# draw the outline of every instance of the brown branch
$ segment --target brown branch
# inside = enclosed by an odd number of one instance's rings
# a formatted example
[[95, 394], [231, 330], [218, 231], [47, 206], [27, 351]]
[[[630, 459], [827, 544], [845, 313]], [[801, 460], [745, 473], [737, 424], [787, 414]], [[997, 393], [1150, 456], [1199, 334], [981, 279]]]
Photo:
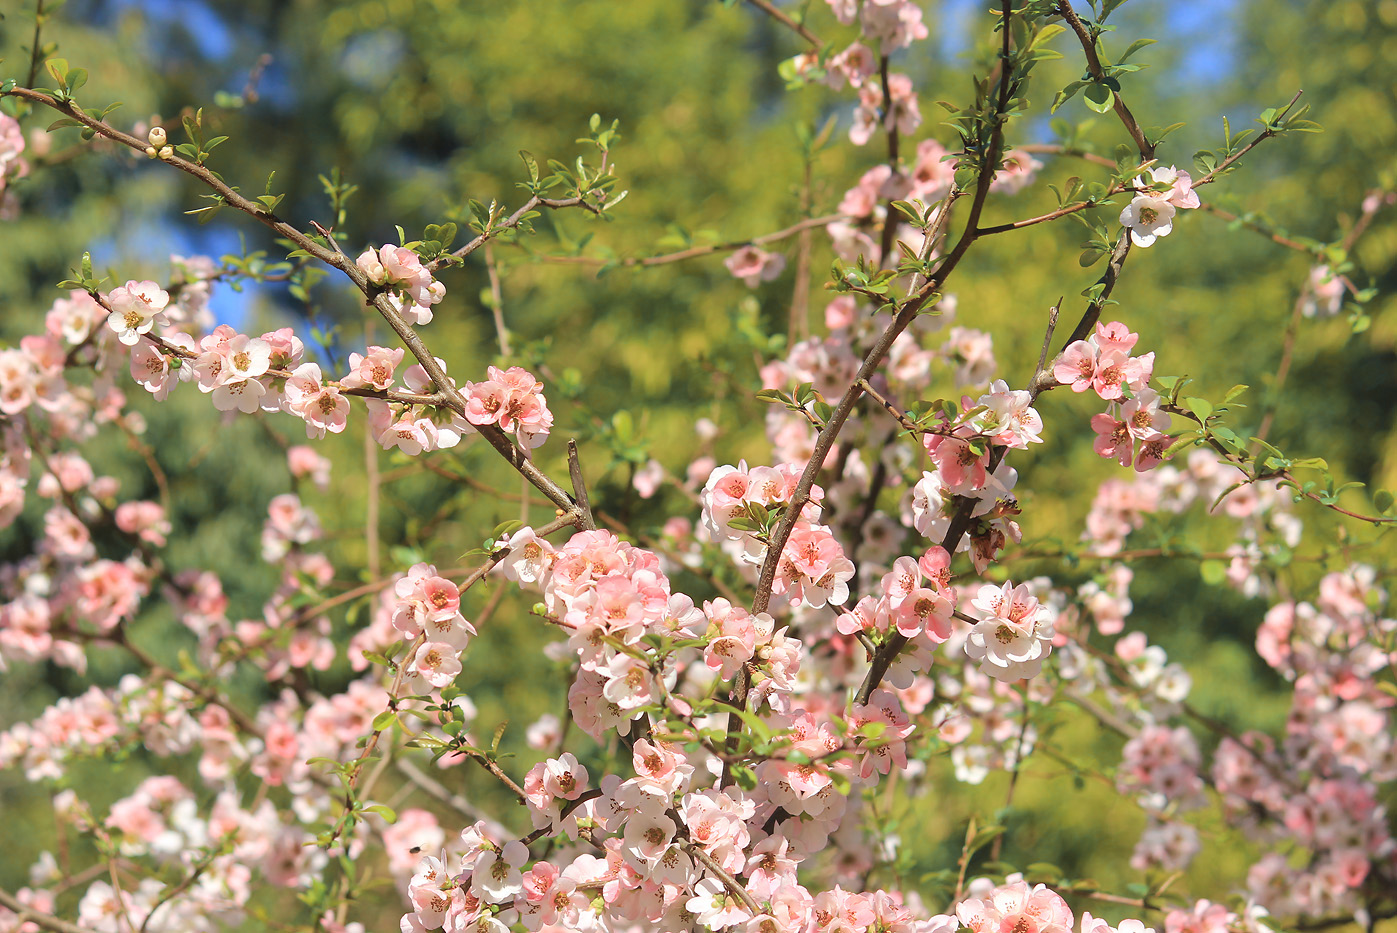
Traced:
[[37, 77], [42, 57], [41, 34], [43, 24], [45, 20], [44, 7], [45, 0], [36, 0], [35, 23], [31, 48], [30, 65], [25, 84], [32, 87]]
[[752, 897], [738, 881], [715, 861], [709, 854], [696, 844], [689, 842], [684, 846], [707, 870], [717, 877], [734, 896], [739, 899], [754, 917], [762, 914], [763, 912]]
[[1063, 146], [1059, 144], [1024, 144], [1016, 147], [1017, 149], [1028, 153], [1067, 156], [1079, 158], [1112, 169], [1116, 168], [1116, 162], [1109, 158], [1080, 148]]
[[989, 235], [1012, 231], [1055, 220], [1088, 209], [1102, 205], [1113, 195], [1127, 189], [1123, 186], [1111, 184], [1101, 199], [1090, 199], [1065, 206], [1042, 215], [982, 228], [977, 232], [981, 235]]
[[[1253, 149], [1265, 140], [1278, 135], [1275, 131], [1267, 127], [1246, 145], [1213, 169], [1200, 180], [1193, 182], [1192, 187], [1196, 188], [1213, 182]], [[1303, 90], [1299, 90], [1276, 116], [1277, 120], [1283, 118], [1295, 104], [1303, 94]]]
[[765, 13], [777, 22], [796, 33], [817, 51], [821, 49], [825, 43], [802, 23], [796, 22], [787, 14], [775, 6], [768, 0], [748, 0], [752, 5]]
[[26, 906], [7, 890], [0, 889], [0, 905], [14, 912], [20, 921], [29, 921], [52, 933], [94, 933], [89, 929], [33, 909]]
[[507, 358], [511, 355], [509, 340], [503, 314], [503, 303], [502, 290], [497, 265], [494, 258], [492, 245], [487, 242], [485, 246], [485, 260], [491, 295], [491, 309], [501, 356]]
[[808, 218], [777, 231], [755, 237], [690, 247], [674, 252], [643, 257], [628, 257], [620, 259], [609, 259], [587, 256], [538, 256], [539, 261], [552, 263], [600, 266], [613, 265], [624, 267], [652, 267], [704, 256], [717, 252], [733, 251], [749, 245], [759, 246], [789, 238], [805, 231], [825, 226], [845, 219], [843, 214], [832, 214], [814, 218]]
[[[882, 117], [888, 140], [888, 153], [887, 164], [891, 173], [890, 179], [900, 178], [899, 153], [899, 134], [895, 120], [890, 120], [892, 104], [889, 76], [889, 55], [883, 54], [880, 58], [879, 73], [883, 98], [882, 107]], [[886, 206], [883, 227], [881, 232], [879, 262], [881, 268], [888, 268], [897, 229], [899, 213], [893, 205], [894, 198], [890, 197]], [[1003, 62], [1000, 67], [1007, 67]]]
[[[1058, 10], [1080, 41], [1087, 63], [1088, 71], [1095, 80], [1102, 81], [1106, 76], [1096, 48], [1096, 40], [1072, 7], [1070, 0], [1060, 0]], [[1146, 161], [1153, 160], [1155, 146], [1148, 141], [1135, 118], [1119, 93], [1113, 91], [1114, 110], [1134, 142], [1142, 158]]]
[[[1266, 406], [1256, 437], [1263, 441], [1268, 437], [1274, 422], [1277, 398], [1286, 381], [1293, 359], [1293, 354], [1306, 302], [1313, 290], [1313, 284], [1307, 280], [1295, 303], [1284, 335], [1281, 358], [1270, 393], [1271, 403]], [[1344, 238], [1341, 245], [1345, 252], [1349, 252], [1367, 229], [1376, 214], [1387, 201], [1381, 188], [1368, 193], [1364, 200], [1369, 205], [1363, 209], [1358, 220]], [[1260, 449], [1260, 443], [1253, 445], [1253, 454]]]
[[893, 416], [904, 429], [913, 434], [919, 435], [927, 432], [925, 428], [912, 420], [892, 403], [875, 390], [867, 380], [858, 380], [863, 392], [868, 395], [881, 405], [889, 414]]
[[1225, 221], [1234, 222], [1265, 237], [1278, 244], [1290, 249], [1302, 252], [1323, 259], [1323, 249], [1318, 246], [1303, 244], [1269, 229], [1255, 220], [1240, 216], [1210, 203], [1199, 203], [1202, 209], [1219, 217]]
[[425, 264], [426, 268], [433, 272], [442, 265], [455, 260], [462, 260], [504, 232], [518, 227], [523, 221], [526, 214], [540, 206], [556, 210], [572, 207], [580, 207], [594, 214], [601, 214], [601, 209], [579, 197], [560, 199], [554, 199], [532, 196], [527, 201], [505, 220], [495, 224], [455, 251]]
[[396, 767], [410, 783], [442, 803], [451, 807], [462, 815], [472, 820], [491, 820], [490, 816], [474, 806], [463, 796], [452, 792], [441, 783], [419, 768], [408, 759], [400, 758], [396, 763]]

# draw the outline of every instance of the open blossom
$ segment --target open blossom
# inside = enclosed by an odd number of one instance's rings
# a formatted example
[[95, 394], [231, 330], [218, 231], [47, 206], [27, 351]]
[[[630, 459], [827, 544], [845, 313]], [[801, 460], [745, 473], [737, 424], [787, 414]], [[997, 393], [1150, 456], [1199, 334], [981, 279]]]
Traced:
[[991, 446], [987, 439], [975, 437], [975, 428], [963, 424], [953, 435], [931, 434], [924, 435], [923, 443], [928, 453], [936, 464], [942, 481], [951, 492], [960, 495], [970, 494], [984, 487], [987, 481]]
[[419, 325], [430, 323], [433, 317], [431, 308], [445, 297], [445, 285], [433, 279], [430, 269], [423, 265], [417, 253], [405, 247], [384, 244], [377, 250], [367, 249], [356, 259], [356, 265], [373, 284], [387, 286], [391, 291], [387, 297], [397, 312], [412, 324]]
[[982, 587], [972, 604], [982, 615], [982, 620], [973, 627], [965, 645], [967, 655], [980, 663], [980, 671], [1002, 682], [1013, 682], [1036, 676], [1052, 648], [1053, 625], [1025, 584], [1006, 583], [1001, 587], [988, 584]]
[[1134, 197], [1122, 211], [1119, 218], [1120, 223], [1129, 229], [1132, 242], [1137, 246], [1143, 248], [1153, 245], [1158, 238], [1165, 236], [1172, 232], [1173, 219], [1176, 211], [1174, 204], [1150, 194], [1141, 194]]
[[845, 555], [841, 546], [830, 530], [824, 526], [802, 521], [796, 523], [781, 555], [773, 588], [774, 593], [788, 593], [792, 601], [813, 608], [844, 604], [849, 598], [849, 583], [854, 573], [854, 565]]
[[553, 426], [553, 416], [542, 393], [543, 384], [521, 367], [512, 367], [504, 371], [490, 365], [487, 380], [466, 386], [466, 420], [473, 425], [497, 424], [502, 430], [514, 433], [527, 448], [541, 446]]
[[1137, 393], [1147, 388], [1154, 371], [1154, 352], [1132, 357], [1130, 351], [1139, 337], [1119, 322], [1097, 325], [1096, 331], [1086, 340], [1075, 341], [1067, 346], [1054, 363], [1052, 373], [1059, 384], [1070, 386], [1074, 392], [1082, 393], [1092, 388], [1103, 400], [1112, 401], [1122, 398], [1125, 388]]
[[112, 290], [106, 297], [112, 309], [108, 317], [108, 327], [117, 334], [119, 342], [127, 346], [134, 346], [142, 335], [149, 333], [156, 323], [164, 323], [162, 313], [169, 302], [169, 295], [154, 282], [133, 280]]
[[382, 390], [388, 389], [392, 386], [397, 366], [402, 362], [405, 352], [402, 348], [386, 348], [379, 346], [369, 346], [366, 356], [353, 351], [349, 356], [350, 371], [340, 382], [341, 386], [348, 388], [369, 387]]
[[1160, 192], [1155, 192], [1155, 196], [1164, 200], [1179, 209], [1197, 209], [1200, 205], [1200, 200], [1192, 188], [1192, 178], [1190, 173], [1172, 166], [1167, 167], [1156, 166], [1138, 180], [1140, 185], [1169, 185], [1167, 189]]
[[1062, 897], [1041, 884], [1031, 887], [1026, 882], [1019, 880], [995, 888], [982, 897], [966, 899], [956, 906], [956, 916], [962, 925], [977, 933], [1072, 933], [1073, 917], [1070, 909]]
[[1011, 195], [1019, 192], [1031, 182], [1037, 171], [1043, 167], [1041, 162], [1033, 158], [1030, 153], [1019, 150], [1011, 150], [1003, 154], [1001, 167], [995, 174], [991, 184], [991, 190]]
[[735, 277], [740, 279], [750, 288], [755, 288], [763, 281], [772, 281], [780, 275], [785, 266], [785, 257], [780, 254], [766, 251], [755, 245], [750, 244], [739, 249], [724, 260], [724, 264]]
[[1306, 317], [1328, 317], [1336, 315], [1341, 309], [1346, 289], [1344, 278], [1336, 273], [1326, 263], [1312, 267], [1309, 275], [1306, 292], [1301, 301], [1301, 312]]
[[326, 432], [339, 433], [345, 429], [350, 408], [348, 399], [341, 395], [338, 387], [331, 385], [322, 385], [322, 375], [318, 363], [303, 363], [286, 382], [286, 392], [287, 404], [291, 411], [305, 420], [307, 436], [313, 438], [324, 437]]

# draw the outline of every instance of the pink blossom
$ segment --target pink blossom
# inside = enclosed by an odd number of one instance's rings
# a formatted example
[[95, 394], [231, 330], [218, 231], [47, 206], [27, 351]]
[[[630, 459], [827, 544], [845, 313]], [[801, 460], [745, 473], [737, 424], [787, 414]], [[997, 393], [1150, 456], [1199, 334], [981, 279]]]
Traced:
[[780, 275], [785, 266], [785, 257], [780, 254], [768, 252], [754, 245], [747, 245], [737, 250], [725, 260], [724, 264], [735, 277], [740, 279], [750, 288], [755, 288], [763, 281], [772, 281]]

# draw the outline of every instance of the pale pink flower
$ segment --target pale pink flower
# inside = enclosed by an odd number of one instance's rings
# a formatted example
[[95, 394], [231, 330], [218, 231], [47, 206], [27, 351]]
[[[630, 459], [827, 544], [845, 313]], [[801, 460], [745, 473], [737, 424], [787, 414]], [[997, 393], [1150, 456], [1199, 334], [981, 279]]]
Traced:
[[463, 668], [457, 655], [457, 649], [445, 643], [428, 641], [424, 643], [414, 656], [411, 663], [411, 669], [437, 688], [443, 688], [450, 685]]
[[1176, 205], [1147, 193], [1136, 196], [1122, 211], [1119, 219], [1121, 224], [1129, 229], [1132, 242], [1137, 246], [1144, 248], [1153, 245], [1159, 237], [1167, 236], [1172, 230], [1172, 226]]
[[780, 275], [785, 266], [785, 257], [781, 254], [769, 252], [750, 244], [739, 249], [724, 260], [724, 264], [735, 277], [740, 279], [750, 288], [755, 288], [763, 281], [772, 281]]
[[118, 335], [118, 341], [127, 346], [134, 346], [141, 335], [149, 333], [156, 323], [163, 323], [164, 319], [162, 313], [169, 302], [169, 295], [154, 282], [133, 280], [112, 290], [106, 297], [112, 309], [108, 317], [108, 327]]

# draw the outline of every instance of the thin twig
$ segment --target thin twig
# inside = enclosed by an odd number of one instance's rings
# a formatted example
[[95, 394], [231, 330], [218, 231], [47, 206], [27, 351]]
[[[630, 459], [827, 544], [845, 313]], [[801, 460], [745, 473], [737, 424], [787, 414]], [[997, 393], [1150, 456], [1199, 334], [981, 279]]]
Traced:
[[30, 66], [25, 84], [32, 87], [37, 77], [42, 57], [41, 35], [43, 24], [45, 20], [44, 7], [45, 0], [36, 0], [35, 25], [32, 42]]
[[675, 252], [642, 257], [627, 257], [619, 259], [611, 259], [589, 256], [538, 256], [539, 261], [552, 263], [603, 266], [613, 265], [621, 267], [653, 267], [704, 256], [717, 252], [727, 252], [751, 245], [760, 246], [789, 238], [805, 231], [827, 226], [832, 223], [846, 219], [843, 214], [832, 214], [803, 220], [777, 231], [754, 237], [689, 247]]
[[593, 530], [597, 529], [596, 520], [591, 510], [590, 501], [578, 456], [577, 444], [575, 439], [568, 439], [568, 458], [569, 470], [573, 491], [573, 495], [582, 514], [581, 526], [583, 530]]
[[23, 904], [16, 896], [4, 889], [0, 889], [0, 905], [15, 913], [19, 922], [29, 921], [52, 933], [94, 933], [89, 929], [33, 909]]
[[823, 41], [806, 27], [803, 23], [798, 23], [768, 0], [749, 0], [750, 3], [784, 26], [796, 33], [817, 51], [823, 47]]
[[715, 875], [734, 896], [738, 898], [754, 917], [764, 913], [752, 897], [741, 884], [706, 852], [699, 845], [689, 842], [685, 847], [708, 871]]
[[484, 256], [491, 293], [491, 309], [501, 356], [507, 359], [511, 354], [508, 334], [504, 320], [502, 290], [497, 265], [494, 258], [493, 245], [487, 242], [484, 247], [485, 251]]

